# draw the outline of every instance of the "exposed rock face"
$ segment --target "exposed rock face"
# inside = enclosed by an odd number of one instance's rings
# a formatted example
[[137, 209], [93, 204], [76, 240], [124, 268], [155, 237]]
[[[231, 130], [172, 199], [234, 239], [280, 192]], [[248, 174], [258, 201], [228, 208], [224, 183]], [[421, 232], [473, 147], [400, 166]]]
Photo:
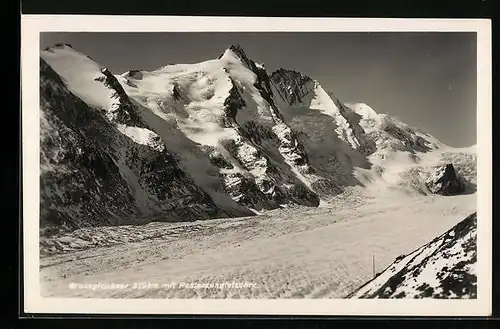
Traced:
[[132, 104], [120, 83], [119, 83], [114, 75], [106, 68], [101, 68], [102, 75], [95, 78], [95, 80], [103, 83], [109, 90], [109, 97], [112, 101], [111, 106], [107, 109], [103, 109], [106, 113], [107, 117], [111, 123], [114, 123], [141, 128], [146, 128], [146, 125], [143, 121], [134, 105]]
[[[311, 175], [316, 171], [311, 167], [304, 147], [297, 137], [295, 133], [286, 122], [279, 108], [275, 103], [270, 79], [264, 67], [258, 65], [247, 56], [239, 45], [234, 45], [229, 48], [245, 65], [256, 76], [253, 86], [259, 93], [263, 100], [256, 107], [264, 105], [267, 109], [270, 118], [269, 122], [245, 121], [241, 127], [243, 137], [247, 136], [255, 142], [258, 149], [264, 149], [270, 144], [277, 147], [279, 154], [283, 157], [285, 164], [289, 166], [292, 172], [297, 172], [290, 178], [285, 178], [271, 162], [272, 154], [266, 162], [266, 172], [271, 174], [273, 183], [263, 184], [261, 191], [271, 191], [272, 199], [278, 203], [292, 202], [309, 206], [318, 206], [320, 200], [314, 184], [325, 179]], [[242, 105], [240, 109], [245, 110], [246, 105], [238, 101]], [[277, 185], [273, 182], [285, 182]]]
[[55, 230], [73, 229], [77, 227], [87, 225], [112, 224], [119, 218], [127, 218], [139, 212], [133, 202], [133, 196], [129, 188], [120, 175], [119, 170], [113, 160], [106, 152], [102, 152], [97, 145], [88, 141], [87, 136], [80, 130], [80, 126], [108, 128], [109, 124], [98, 115], [93, 112], [81, 101], [68, 92], [58, 75], [42, 60], [40, 64], [41, 75], [40, 86], [41, 100], [40, 104], [41, 158], [40, 194], [41, 202], [40, 213], [41, 227]]
[[[369, 154], [373, 149], [373, 143], [365, 138], [365, 131], [359, 124], [362, 117], [344, 104], [330, 92], [323, 89], [319, 82], [299, 72], [291, 70], [280, 69], [272, 73], [271, 79], [278, 98], [286, 103], [281, 106], [286, 117], [287, 108], [293, 108], [302, 109], [304, 114], [308, 114], [312, 111], [319, 112], [331, 117], [329, 119], [335, 126], [334, 130], [338, 138], [353, 148], [364, 154]], [[296, 116], [298, 114], [295, 110], [292, 115]]]
[[292, 70], [287, 70], [280, 68], [272, 73], [270, 78], [271, 80], [277, 88], [278, 94], [282, 98], [291, 106], [302, 103], [302, 98], [308, 95], [311, 91], [314, 81], [310, 78], [306, 76], [299, 72]]
[[425, 139], [420, 136], [416, 135], [410, 128], [406, 127], [402, 128], [390, 120], [385, 120], [381, 129], [388, 134], [396, 140], [401, 142], [403, 146], [403, 149], [412, 152], [426, 152], [432, 150], [426, 143]]
[[228, 127], [235, 126], [236, 124], [235, 119], [236, 121], [236, 115], [238, 111], [244, 108], [246, 104], [233, 80], [231, 79], [231, 83], [232, 87], [229, 91], [229, 96], [225, 99], [224, 104], [225, 115], [226, 113], [224, 124]]
[[237, 55], [256, 76], [254, 87], [259, 91], [260, 95], [265, 101], [273, 123], [270, 130], [264, 125], [260, 125], [254, 121], [245, 122], [244, 128], [250, 128], [249, 135], [256, 132], [262, 133], [257, 135], [261, 140], [276, 140], [278, 144], [279, 150], [289, 165], [294, 166], [304, 173], [310, 173], [314, 171], [309, 165], [307, 155], [304, 151], [304, 147], [297, 137], [295, 133], [286, 122], [280, 110], [274, 100], [274, 95], [271, 86], [271, 81], [265, 68], [257, 66], [254, 61], [250, 60], [239, 45], [232, 45], [229, 49]]
[[465, 185], [465, 193], [472, 193], [476, 192], [477, 188], [477, 156], [474, 150], [466, 152], [446, 152], [442, 153], [442, 161], [445, 163], [452, 163], [456, 173], [459, 178]]
[[138, 115], [121, 87], [103, 71], [102, 82], [110, 88], [111, 108], [103, 113], [90, 107], [70, 92], [57, 74], [45, 61], [40, 60], [41, 154], [41, 227], [48, 233], [59, 230], [69, 230], [84, 226], [136, 223], [141, 223], [157, 216], [156, 220], [181, 221], [225, 216], [224, 212], [215, 205], [210, 197], [196, 186], [188, 175], [179, 168], [175, 160], [155, 133], [150, 130]]
[[460, 194], [465, 192], [465, 185], [463, 181], [459, 178], [452, 163], [439, 167], [434, 174], [430, 176], [426, 183], [426, 185], [432, 193], [444, 195], [455, 195]]
[[477, 272], [475, 267], [477, 259], [477, 213], [473, 213], [447, 232], [409, 254], [398, 257], [394, 263], [372, 280], [365, 284], [348, 297], [355, 298], [459, 298], [464, 299], [477, 298]]
[[[330, 93], [324, 90], [318, 82], [303, 74], [292, 70], [279, 69], [271, 74], [272, 87], [276, 102], [281, 110], [284, 118], [298, 135], [298, 139], [304, 147], [304, 153], [307, 154], [310, 165], [317, 170], [317, 174], [331, 182], [341, 185], [355, 185], [360, 184], [352, 174], [355, 166], [364, 168], [369, 165], [366, 157], [375, 151], [375, 143], [367, 137], [363, 128], [359, 123], [362, 117], [350, 108], [346, 106]], [[333, 191], [340, 189], [331, 183], [326, 185], [326, 190]]]

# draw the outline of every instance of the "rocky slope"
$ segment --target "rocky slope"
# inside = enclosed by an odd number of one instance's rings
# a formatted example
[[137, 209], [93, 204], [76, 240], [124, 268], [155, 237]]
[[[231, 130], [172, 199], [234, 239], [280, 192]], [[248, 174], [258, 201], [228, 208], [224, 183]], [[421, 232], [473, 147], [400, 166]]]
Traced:
[[289, 70], [279, 69], [271, 75], [272, 87], [279, 106], [290, 125], [299, 135], [299, 139], [304, 145], [312, 166], [318, 169], [319, 174], [343, 185], [362, 185], [367, 182], [358, 177], [357, 173], [382, 171], [387, 167], [392, 165], [392, 158], [396, 157], [396, 166], [405, 161], [417, 164], [419, 155], [434, 151], [445, 146], [432, 136], [405, 124], [385, 114], [380, 114], [364, 103], [344, 104], [330, 92], [326, 91], [319, 82], [299, 72]]
[[[170, 65], [151, 72], [131, 71], [117, 77], [132, 98], [155, 115], [149, 119], [156, 122], [160, 130], [162, 125], [174, 125], [188, 139], [198, 144], [208, 157], [212, 165], [217, 168], [224, 182], [226, 192], [237, 202], [252, 209], [260, 210], [277, 208], [280, 204], [293, 203], [314, 206], [319, 205], [319, 197], [311, 186], [319, 186], [320, 177], [316, 177], [302, 146], [294, 132], [286, 123], [274, 102], [268, 76], [264, 68], [249, 59], [240, 46], [231, 46], [217, 59], [190, 65]], [[193, 161], [198, 160], [193, 157], [185, 160], [185, 167], [194, 167]], [[185, 153], [183, 149], [178, 149], [178, 153]]]
[[299, 121], [303, 120], [308, 121], [312, 121], [311, 124], [318, 124], [320, 120], [327, 121], [331, 124], [325, 127], [321, 127], [320, 133], [326, 133], [329, 128], [334, 131], [333, 139], [338, 145], [341, 141], [347, 145], [347, 150], [352, 149], [356, 150], [365, 155], [371, 154], [375, 150], [374, 143], [366, 138], [364, 129], [359, 123], [363, 116], [356, 113], [337, 99], [332, 93], [327, 91], [321, 86], [319, 82], [296, 71], [280, 69], [272, 73], [271, 78], [277, 101], [284, 114], [285, 118], [289, 118], [296, 125], [298, 130], [302, 128], [309, 128], [308, 122], [300, 126]]
[[391, 265], [371, 281], [367, 283], [352, 294], [350, 298], [477, 298], [477, 290], [476, 262], [477, 256], [476, 244], [477, 224], [477, 214], [473, 213], [461, 222], [445, 233], [407, 255], [402, 255]]
[[[71, 92], [58, 74], [42, 59], [40, 63], [40, 129], [41, 135], [40, 146], [41, 225], [47, 233], [56, 230], [74, 229], [79, 227], [112, 224], [140, 223], [154, 216], [159, 220], [171, 221], [188, 220], [227, 216], [226, 212], [219, 208], [207, 194], [195, 184], [188, 174], [182, 170], [157, 134], [153, 132], [141, 118], [116, 80], [105, 68], [95, 67], [93, 79], [86, 81], [100, 92], [107, 104], [101, 103], [101, 108], [91, 107]], [[52, 63], [51, 51], [71, 51], [67, 46], [45, 52], [42, 56]]]
[[[431, 152], [444, 146], [433, 137], [374, 110], [363, 104], [345, 105], [313, 79], [295, 71], [281, 69], [269, 74], [264, 67], [251, 60], [239, 45], [232, 45], [217, 58], [200, 63], [168, 65], [153, 71], [133, 69], [122, 74], [116, 74], [68, 45], [58, 45], [41, 52], [41, 170], [42, 227], [51, 226], [72, 229], [76, 227], [128, 223], [139, 223], [152, 220], [184, 221], [202, 218], [247, 216], [252, 214], [293, 204], [316, 207], [321, 201], [341, 193], [347, 185], [366, 185], [364, 176], [383, 171], [402, 155], [416, 163], [422, 154]], [[458, 175], [475, 176], [473, 171], [463, 171], [460, 165], [456, 167]]]

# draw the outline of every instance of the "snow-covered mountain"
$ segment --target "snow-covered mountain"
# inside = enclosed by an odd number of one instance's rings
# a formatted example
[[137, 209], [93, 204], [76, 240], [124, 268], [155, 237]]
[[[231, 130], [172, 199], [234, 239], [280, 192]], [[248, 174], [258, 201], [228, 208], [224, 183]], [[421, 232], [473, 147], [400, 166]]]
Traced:
[[392, 264], [372, 280], [361, 287], [349, 297], [353, 298], [477, 298], [477, 278], [475, 265], [477, 257], [476, 243], [477, 227], [477, 213], [473, 213], [450, 230], [407, 255], [402, 255]]
[[367, 185], [389, 173], [399, 174], [437, 150], [451, 150], [430, 135], [383, 114], [378, 114], [366, 104], [344, 104], [313, 79], [295, 71], [281, 69], [269, 74], [263, 66], [250, 59], [240, 46], [234, 45], [225, 50], [219, 58], [195, 64], [168, 65], [153, 71], [134, 69], [118, 75], [68, 45], [58, 45], [41, 52], [41, 172], [42, 224], [65, 225], [70, 229], [80, 226], [125, 223], [137, 223], [150, 220], [183, 221], [202, 218], [247, 216], [258, 212], [292, 204], [317, 207], [321, 200], [334, 196], [350, 185]]
[[[249, 59], [240, 47], [232, 46], [217, 59], [190, 65], [170, 65], [151, 72], [134, 70], [118, 76], [128, 95], [141, 107], [154, 114], [145, 116], [147, 121], [156, 126], [168, 147], [181, 154], [185, 153], [184, 148], [180, 148], [176, 141], [169, 142], [169, 132], [163, 128], [169, 126], [175, 127], [186, 138], [197, 144], [205, 153], [223, 181], [226, 191], [234, 200], [247, 207], [259, 210], [275, 208], [289, 202], [314, 206], [319, 205], [319, 198], [309, 186], [321, 178], [315, 176], [301, 145], [293, 132], [283, 119], [273, 100], [266, 71]], [[188, 169], [197, 166], [197, 157], [187, 156], [181, 160]], [[200, 181], [201, 187], [208, 188], [204, 184]]]
[[188, 174], [180, 168], [175, 158], [166, 148], [160, 137], [149, 128], [112, 74], [86, 57], [74, 52], [71, 48], [64, 46], [44, 51], [40, 63], [40, 89], [41, 145], [40, 150], [41, 226], [48, 230], [57, 229], [73, 229], [81, 226], [111, 224], [139, 223], [150, 220], [153, 215], [168, 221], [234, 216], [228, 209], [223, 210], [217, 206], [207, 193], [197, 186]]

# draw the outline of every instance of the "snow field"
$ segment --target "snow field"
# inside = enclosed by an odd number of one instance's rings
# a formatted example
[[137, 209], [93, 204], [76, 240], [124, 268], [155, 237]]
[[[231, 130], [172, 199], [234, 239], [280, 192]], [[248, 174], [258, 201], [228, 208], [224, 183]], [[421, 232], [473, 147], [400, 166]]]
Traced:
[[[476, 209], [475, 195], [447, 197], [436, 196], [418, 197], [406, 197], [394, 194], [376, 198], [364, 198], [361, 202], [353, 196], [348, 196], [334, 206], [305, 210], [301, 209], [283, 210], [251, 218], [217, 220], [179, 224], [152, 223], [144, 226], [90, 229], [89, 234], [96, 237], [106, 235], [105, 239], [110, 245], [41, 258], [42, 295], [50, 296], [140, 298], [343, 298], [372, 277], [372, 257], [375, 256], [376, 270], [381, 271], [402, 254], [408, 253], [449, 229]], [[153, 283], [188, 282], [210, 283], [229, 281], [256, 283], [255, 288], [221, 290], [216, 289], [75, 290], [68, 287], [70, 282], [83, 283], [115, 282], [120, 283], [149, 282]], [[137, 237], [136, 242], [123, 243], [124, 235]], [[67, 235], [68, 245], [76, 238]]]

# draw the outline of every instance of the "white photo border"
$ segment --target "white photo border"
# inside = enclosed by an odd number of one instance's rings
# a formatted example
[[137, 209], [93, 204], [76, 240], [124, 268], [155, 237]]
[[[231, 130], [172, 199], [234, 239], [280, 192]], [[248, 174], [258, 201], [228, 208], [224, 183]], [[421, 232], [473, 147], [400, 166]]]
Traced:
[[[392, 316], [486, 316], [491, 314], [492, 282], [492, 121], [492, 84], [491, 21], [487, 19], [436, 19], [330, 18], [209, 17], [168, 16], [45, 15], [21, 15], [22, 144], [23, 196], [24, 302], [24, 313], [150, 314], [171, 315], [179, 314], [230, 315], [321, 315]], [[477, 192], [478, 208], [478, 255], [477, 266], [478, 288], [477, 299], [469, 300], [401, 299], [236, 299], [114, 299], [84, 298], [43, 298], [40, 294], [39, 264], [39, 32], [212, 32], [452, 32], [477, 32], [477, 142], [478, 188]]]

